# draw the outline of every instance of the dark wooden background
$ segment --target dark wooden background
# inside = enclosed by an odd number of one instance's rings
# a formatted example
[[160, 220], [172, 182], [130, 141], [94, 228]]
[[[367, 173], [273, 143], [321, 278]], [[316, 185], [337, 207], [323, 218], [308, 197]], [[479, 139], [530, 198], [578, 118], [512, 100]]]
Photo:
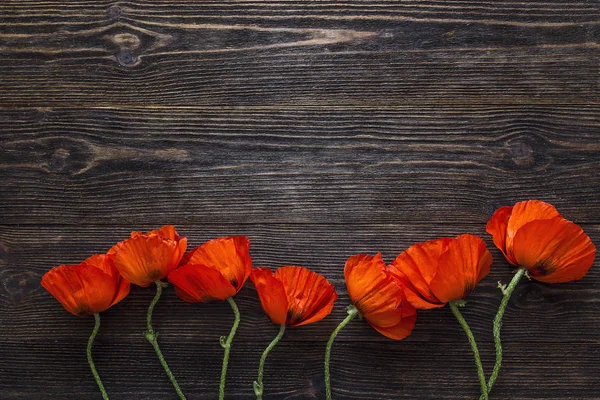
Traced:
[[[341, 296], [332, 315], [318, 324], [290, 330], [268, 359], [265, 378], [267, 399], [324, 399], [322, 360], [327, 337], [342, 318], [348, 301], [343, 280], [343, 263], [352, 253], [381, 251], [388, 262], [414, 242], [467, 232], [481, 235], [492, 246], [484, 224], [497, 207], [533, 197], [553, 203], [567, 218], [581, 224], [596, 244], [600, 246], [600, 5], [599, 1], [539, 0], [464, 1], [454, 0], [241, 1], [141, 0], [119, 2], [2, 0], [0, 10], [0, 399], [100, 399], [86, 361], [84, 349], [94, 321], [69, 315], [39, 284], [43, 272], [60, 263], [76, 263], [96, 252], [103, 252], [133, 231], [174, 224], [193, 246], [220, 235], [249, 235], [254, 264], [272, 267], [297, 264], [312, 268], [332, 280]], [[580, 282], [558, 285], [522, 282], [510, 302], [504, 324], [505, 364], [492, 399], [600, 399], [600, 266], [598, 262]], [[386, 339], [362, 321], [353, 322], [339, 336], [332, 355], [332, 381], [335, 399], [476, 399], [479, 388], [468, 342], [447, 308], [420, 313], [413, 335], [400, 343]], [[227, 304], [185, 304], [169, 289], [154, 313], [163, 352], [189, 399], [216, 399], [222, 353], [218, 338], [231, 327], [232, 314]], [[143, 339], [145, 313], [155, 289], [134, 288], [128, 298], [102, 315], [102, 327], [94, 348], [96, 364], [112, 399], [174, 399], [174, 394], [149, 344]], [[234, 344], [227, 382], [228, 399], [250, 399], [260, 354], [277, 331], [262, 312], [251, 283], [237, 297], [243, 319]], [[512, 270], [495, 247], [492, 272], [473, 293], [464, 312], [477, 337], [487, 373], [493, 363], [492, 320], [501, 297], [495, 282], [510, 280]]]

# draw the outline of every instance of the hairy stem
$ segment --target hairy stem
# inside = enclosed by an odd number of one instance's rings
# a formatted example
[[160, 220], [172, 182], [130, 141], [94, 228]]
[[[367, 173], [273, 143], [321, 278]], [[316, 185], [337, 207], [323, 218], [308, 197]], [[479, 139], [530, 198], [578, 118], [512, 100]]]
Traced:
[[503, 288], [504, 295], [502, 299], [498, 310], [494, 320], [493, 329], [493, 333], [496, 351], [496, 359], [493, 371], [487, 383], [488, 393], [490, 392], [497, 378], [501, 368], [502, 358], [502, 346], [500, 334], [503, 316], [508, 303], [511, 296], [518, 283], [526, 273], [526, 268], [520, 267], [506, 288]]
[[101, 380], [98, 374], [93, 361], [92, 356], [92, 348], [94, 340], [99, 330], [100, 326], [100, 317], [99, 313], [94, 313], [95, 321], [95, 325], [87, 344], [87, 359], [91, 370], [100, 391], [104, 400], [108, 400], [108, 396]]
[[152, 325], [152, 314], [155, 306], [162, 294], [162, 289], [167, 287], [169, 284], [158, 280], [155, 282], [157, 290], [156, 289], [156, 294], [148, 309], [147, 316], [147, 330], [145, 333], [145, 337], [152, 345], [158, 357], [161, 364], [174, 387], [180, 399], [180, 400], [184, 400], [186, 399], [168, 365], [160, 349], [157, 341], [158, 333], [153, 330]]
[[485, 375], [483, 369], [476, 341], [472, 332], [469, 326], [462, 315], [457, 305], [453, 300], [449, 304], [451, 310], [466, 334], [470, 343], [475, 360], [476, 365], [481, 388], [481, 392], [484, 400], [488, 400], [488, 392]]
[[264, 365], [267, 357], [270, 352], [281, 339], [285, 331], [286, 325], [281, 325], [279, 332], [273, 340], [267, 347], [263, 353], [260, 360], [259, 367], [258, 376], [257, 381], [254, 382], [254, 390], [257, 400], [262, 400], [263, 390], [263, 377]]
[[234, 300], [230, 296], [227, 300], [233, 310], [235, 318], [234, 323], [228, 336], [225, 342], [221, 341], [223, 346], [225, 350], [224, 355], [222, 369], [219, 392], [219, 400], [224, 400], [226, 376], [229, 357], [232, 342], [240, 322], [240, 315], [239, 310]]
[[338, 333], [354, 318], [359, 315], [358, 310], [353, 306], [348, 307], [348, 315], [336, 328], [332, 333], [326, 347], [324, 369], [325, 378], [326, 394], [326, 399], [331, 400], [330, 370], [330, 361], [331, 349], [334, 341]]

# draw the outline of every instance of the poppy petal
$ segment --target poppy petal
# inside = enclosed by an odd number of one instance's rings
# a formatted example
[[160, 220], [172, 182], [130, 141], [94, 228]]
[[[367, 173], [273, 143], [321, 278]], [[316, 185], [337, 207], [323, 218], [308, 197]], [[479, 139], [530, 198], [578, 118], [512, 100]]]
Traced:
[[292, 321], [288, 324], [291, 326], [301, 326], [311, 324], [319, 321], [323, 319], [329, 315], [332, 311], [334, 304], [334, 302], [337, 297], [335, 294], [335, 299], [328, 301], [323, 307], [319, 308], [315, 308], [316, 312], [313, 313], [309, 318], [303, 319], [299, 322], [295, 323], [292, 318]]
[[561, 216], [553, 205], [537, 200], [530, 200], [527, 201], [516, 203], [513, 208], [506, 230], [506, 252], [510, 260], [515, 258], [513, 250], [514, 237], [520, 228], [527, 223], [536, 220], [543, 220]]
[[487, 250], [485, 242], [480, 238], [474, 235], [464, 234], [451, 241], [446, 252], [440, 256], [438, 263], [438, 271], [430, 285], [431, 290], [439, 300], [445, 303], [456, 300], [462, 299], [472, 291], [477, 283], [489, 273], [492, 260], [491, 253]]
[[349, 296], [363, 317], [373, 324], [384, 328], [393, 326], [399, 323], [402, 318], [402, 312], [400, 306], [402, 295], [402, 289], [389, 272], [379, 253], [375, 256], [360, 254], [349, 258], [346, 263], [344, 273]]
[[115, 266], [111, 256], [103, 254], [97, 254], [91, 256], [82, 263], [91, 266], [98, 268], [113, 278], [117, 286], [117, 290], [111, 306], [116, 304], [126, 297], [130, 291], [130, 283], [123, 278]]
[[147, 235], [156, 235], [164, 238], [167, 239], [175, 241], [179, 240], [180, 237], [175, 228], [173, 225], [166, 225], [156, 230], [148, 232]]
[[252, 265], [249, 253], [249, 249], [250, 243], [248, 238], [243, 236], [238, 236], [234, 237], [220, 238], [211, 240], [196, 248], [190, 253], [184, 256], [188, 263], [202, 265], [216, 269], [239, 291], [243, 286], [252, 271]]
[[194, 298], [195, 297], [190, 296], [185, 292], [179, 288], [175, 286], [175, 291], [177, 296], [182, 300], [186, 302], [192, 303], [196, 303], [199, 301]]
[[179, 240], [180, 237], [173, 225], [167, 225], [155, 230], [147, 232], [146, 234], [140, 231], [131, 232], [130, 237], [131, 238], [144, 235], [149, 236], [159, 236], [165, 239], [176, 241]]
[[515, 235], [514, 246], [514, 253], [519, 265], [528, 268], [531, 277], [539, 281], [550, 283], [566, 282], [580, 279], [587, 274], [594, 261], [596, 250], [588, 235], [584, 233], [581, 227], [561, 217], [549, 219], [532, 221], [522, 226]]
[[285, 325], [288, 311], [288, 305], [285, 290], [283, 284], [277, 279], [273, 275], [270, 269], [261, 267], [262, 268], [254, 268], [250, 277], [257, 291], [263, 309], [274, 324], [281, 325]]
[[442, 238], [413, 245], [396, 257], [389, 267], [390, 272], [395, 275], [404, 287], [404, 293], [410, 303], [415, 307], [422, 309], [428, 309], [444, 306], [444, 303], [439, 301], [431, 291], [429, 285], [437, 271], [438, 258], [447, 250], [449, 243], [454, 239], [446, 238]]
[[112, 262], [111, 263], [110, 257], [104, 254], [95, 254], [84, 260], [82, 264], [85, 264], [89, 266], [94, 267], [99, 269], [110, 276], [116, 279], [121, 277], [118, 271]]
[[118, 245], [118, 249], [113, 259], [114, 264], [125, 279], [139, 286], [149, 286], [152, 282], [165, 278], [179, 262], [180, 255], [184, 254], [180, 250], [180, 246], [176, 242], [164, 239], [158, 236], [150, 236], [142, 235], [123, 241]]
[[381, 279], [385, 279], [386, 274], [385, 271], [386, 266], [379, 253], [375, 256], [364, 254], [360, 254], [352, 256], [347, 260], [344, 270], [344, 275], [347, 286], [349, 296], [353, 303], [360, 301], [363, 296], [367, 293], [373, 291]]
[[389, 327], [382, 327], [372, 324], [371, 324], [378, 332], [391, 339], [396, 340], [401, 340], [405, 338], [410, 335], [415, 324], [417, 315], [416, 316], [416, 312], [413, 314], [402, 318], [402, 319], [399, 323], [393, 326]]
[[113, 278], [99, 269], [84, 265], [60, 266], [52, 269], [45, 274], [42, 278], [41, 285], [57, 299], [67, 311], [77, 316], [85, 316], [104, 311], [110, 307], [116, 291], [116, 285]]
[[232, 238], [235, 244], [240, 258], [244, 267], [243, 271], [239, 275], [239, 282], [237, 288], [238, 292], [242, 288], [244, 284], [249, 277], [252, 271], [252, 263], [251, 258], [249, 252], [250, 246], [250, 242], [248, 237], [244, 236], [234, 236]]
[[182, 297], [182, 300], [187, 301], [191, 298], [196, 302], [205, 302], [213, 300], [224, 300], [236, 294], [236, 290], [224, 276], [219, 271], [203, 265], [189, 264], [175, 270], [168, 276], [168, 280], [180, 290], [177, 292], [184, 292], [187, 296]]
[[291, 326], [300, 326], [316, 322], [324, 318], [330, 314], [337, 296], [333, 286], [325, 277], [306, 268], [295, 266], [285, 266], [277, 269], [274, 275], [276, 279], [282, 283], [284, 288], [287, 299], [287, 324]]
[[517, 266], [516, 260], [508, 255], [506, 248], [506, 243], [508, 222], [512, 213], [513, 207], [511, 206], [505, 206], [498, 209], [486, 224], [486, 232], [490, 234], [496, 247], [502, 252], [507, 260], [513, 265]]
[[125, 298], [130, 292], [130, 282], [129, 282], [123, 278], [122, 278], [118, 280], [118, 285], [116, 293], [111, 305], [112, 306], [116, 304]]
[[189, 264], [196, 251], [198, 248], [198, 247], [186, 252], [185, 252], [180, 261], [179, 266], [183, 266]]
[[170, 263], [168, 269], [169, 271], [173, 271], [176, 267], [180, 265], [180, 262], [186, 251], [187, 245], [187, 239], [188, 238], [184, 237], [179, 239], [176, 243], [175, 252], [174, 250], [173, 255]]
[[117, 286], [117, 290], [111, 306], [116, 304], [126, 297], [130, 291], [130, 282], [123, 278], [114, 264], [113, 256], [98, 254], [90, 257], [83, 262], [83, 264], [93, 266], [102, 270], [113, 278]]

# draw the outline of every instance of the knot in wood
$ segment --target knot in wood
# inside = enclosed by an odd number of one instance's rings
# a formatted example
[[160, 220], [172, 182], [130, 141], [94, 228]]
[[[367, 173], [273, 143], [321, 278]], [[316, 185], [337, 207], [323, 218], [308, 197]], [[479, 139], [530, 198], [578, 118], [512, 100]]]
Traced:
[[40, 279], [38, 275], [29, 271], [16, 274], [10, 275], [3, 280], [3, 284], [4, 288], [8, 294], [11, 301], [16, 304], [25, 299], [33, 292], [37, 291], [40, 288], [39, 283]]
[[48, 166], [51, 171], [62, 171], [66, 167], [67, 163], [67, 159], [70, 155], [69, 150], [62, 148], [58, 148], [52, 155], [48, 163]]
[[533, 164], [535, 160], [533, 147], [528, 143], [524, 141], [520, 140], [516, 140], [509, 143], [508, 149], [512, 160], [518, 166], [528, 166]]
[[120, 65], [125, 66], [129, 66], [128, 67], [137, 65], [139, 60], [136, 56], [134, 56], [132, 52], [127, 50], [121, 50], [117, 56], [117, 61], [118, 61]]
[[114, 6], [110, 6], [108, 10], [108, 16], [112, 19], [118, 19], [122, 14], [122, 8], [116, 5], [112, 5]]
[[528, 170], [539, 170], [544, 168], [552, 162], [552, 158], [548, 154], [551, 144], [548, 143], [544, 137], [534, 133], [524, 132], [518, 132], [504, 143], [503, 155], [506, 169], [513, 170], [517, 167]]
[[136, 49], [140, 47], [141, 41], [139, 37], [133, 34], [129, 33], [119, 33], [113, 35], [109, 37], [112, 42], [122, 49], [127, 49], [132, 50]]

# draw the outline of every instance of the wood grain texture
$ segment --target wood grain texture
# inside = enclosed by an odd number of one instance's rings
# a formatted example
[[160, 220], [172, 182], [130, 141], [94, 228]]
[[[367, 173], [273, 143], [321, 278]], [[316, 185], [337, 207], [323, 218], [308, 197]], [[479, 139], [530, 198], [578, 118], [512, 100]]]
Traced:
[[[337, 342], [332, 355], [332, 384], [334, 399], [431, 399], [440, 398], [456, 400], [475, 399], [477, 394], [476, 373], [466, 340], [452, 345], [431, 343], [419, 344], [406, 342], [362, 343]], [[496, 398], [533, 399], [597, 399], [599, 344], [591, 344], [576, 346], [549, 344], [542, 347], [516, 343], [506, 347], [505, 371], [498, 382]], [[52, 347], [44, 342], [24, 342], [34, 355], [26, 361], [34, 368], [25, 369], [21, 359], [11, 353], [1, 361], [3, 365], [11, 363], [17, 366], [4, 375], [3, 386], [13, 383], [10, 389], [3, 389], [3, 399], [43, 398], [100, 399], [88, 368], [84, 353], [85, 331], [91, 330], [90, 320], [79, 329], [82, 333], [67, 340], [52, 341]], [[156, 373], [160, 367], [151, 347], [140, 338], [134, 341], [113, 341], [100, 336], [95, 348], [96, 364], [113, 399], [175, 399], [165, 376]], [[286, 336], [273, 351], [265, 370], [265, 398], [280, 399], [324, 399], [324, 386], [321, 372], [324, 344], [302, 345], [288, 341]], [[218, 388], [219, 369], [213, 367], [223, 355], [217, 339], [211, 343], [182, 340], [161, 335], [161, 346], [180, 384], [191, 399], [215, 399]], [[253, 398], [252, 386], [261, 352], [267, 341], [252, 341], [247, 332], [241, 332], [232, 349], [226, 399]], [[481, 356], [488, 365], [493, 359], [493, 353], [485, 350]], [[553, 353], [552, 362], [539, 356], [540, 352]], [[34, 387], [45, 387], [45, 397], [40, 396]], [[22, 376], [30, 376], [25, 384]], [[69, 359], [69, 363], [57, 361]]]
[[[0, 194], [0, 212], [2, 224], [143, 224], [226, 222], [261, 223], [389, 223], [420, 222], [433, 219], [441, 223], [468, 222], [484, 224], [497, 207], [528, 198], [539, 198], [555, 204], [565, 215], [579, 223], [600, 223], [598, 196], [600, 108], [596, 107], [472, 107], [316, 108], [180, 108], [104, 109], [0, 109], [0, 168], [7, 179]], [[157, 204], [166, 204], [156, 213]]]
[[[128, 234], [127, 228], [82, 226], [5, 227], [0, 230], [1, 267], [0, 332], [4, 346], [0, 347], [1, 389], [8, 399], [35, 398], [39, 387], [54, 396], [77, 399], [97, 396], [93, 382], [88, 376], [83, 348], [93, 321], [68, 315], [38, 284], [42, 274], [55, 264], [76, 262], [94, 252], [102, 251]], [[364, 225], [353, 231], [342, 225], [220, 225], [210, 226], [181, 226], [178, 231], [187, 236], [192, 246], [223, 234], [247, 234], [251, 239], [254, 264], [275, 267], [288, 263], [305, 265], [325, 275], [335, 284], [340, 297], [331, 316], [318, 324], [290, 330], [268, 361], [266, 381], [273, 384], [269, 399], [323, 399], [322, 362], [323, 350], [329, 334], [343, 317], [348, 300], [343, 282], [343, 262], [353, 252], [381, 252], [388, 261], [411, 243], [439, 236], [471, 232], [484, 236], [482, 225], [435, 226], [427, 225]], [[563, 285], [549, 285], [524, 281], [519, 286], [508, 309], [503, 330], [505, 339], [505, 369], [497, 387], [496, 398], [549, 399], [567, 398], [559, 389], [567, 387], [572, 398], [596, 398], [599, 371], [597, 362], [600, 301], [600, 269], [597, 264], [583, 280]], [[474, 399], [478, 388], [466, 338], [447, 308], [421, 312], [413, 335], [401, 342], [392, 342], [379, 335], [363, 321], [355, 321], [340, 334], [334, 348], [332, 369], [336, 398], [361, 399], [421, 398]], [[221, 352], [217, 339], [230, 328], [232, 314], [226, 303], [196, 305], [184, 303], [169, 288], [155, 312], [155, 327], [161, 334], [161, 343], [170, 363], [192, 400], [215, 398]], [[145, 326], [145, 311], [153, 295], [153, 288], [134, 288], [129, 298], [102, 315], [103, 326], [96, 346], [97, 364], [114, 398], [164, 399], [173, 396], [142, 333]], [[259, 356], [277, 330], [262, 312], [251, 283], [237, 297], [243, 318], [233, 352], [228, 398], [249, 398]], [[493, 360], [492, 319], [501, 298], [495, 282], [510, 280], [511, 268], [496, 249], [490, 247], [496, 261], [491, 273], [472, 295], [463, 313], [476, 333], [488, 373]], [[600, 240], [600, 226], [584, 225], [594, 242]], [[20, 385], [24, 373], [34, 377], [28, 389]], [[543, 383], [532, 393], [532, 380]]]
[[[486, 239], [495, 261], [492, 271], [471, 296], [472, 306], [465, 308], [465, 315], [480, 337], [491, 346], [491, 323], [500, 300], [497, 282], [510, 280], [513, 269], [492, 244], [482, 225], [456, 224], [452, 226], [410, 225], [363, 225], [351, 230], [342, 225], [307, 225], [281, 226], [251, 224], [179, 226], [178, 231], [187, 237], [191, 248], [213, 238], [230, 234], [247, 235], [252, 242], [251, 253], [254, 265], [275, 268], [285, 265], [302, 265], [321, 273], [334, 283], [340, 299], [332, 316], [321, 323], [288, 332], [295, 340], [326, 342], [330, 333], [343, 318], [348, 300], [343, 279], [343, 266], [349, 256], [359, 253], [381, 253], [387, 262], [391, 262], [395, 256], [412, 244], [442, 236], [454, 236], [464, 233], [474, 233]], [[68, 338], [73, 318], [65, 312], [39, 284], [42, 275], [54, 265], [77, 263], [94, 253], [103, 252], [127, 236], [130, 230], [123, 227], [54, 226], [50, 227], [0, 227], [0, 262], [2, 266], [0, 300], [8, 313], [4, 315], [0, 330], [19, 328], [9, 336], [17, 342], [30, 336], [37, 327], [30, 314], [45, 315], [44, 320], [53, 321], [53, 336]], [[600, 322], [597, 317], [600, 307], [600, 269], [597, 264], [583, 280], [563, 285], [552, 285], [523, 281], [513, 299], [505, 327], [507, 341], [545, 342], [598, 342], [593, 333], [600, 331]], [[157, 320], [167, 317], [176, 321], [162, 328], [165, 334], [210, 341], [221, 335], [231, 321], [229, 305], [190, 305], [177, 300], [174, 294], [169, 293], [162, 314], [157, 310]], [[108, 313], [118, 327], [117, 336], [129, 338], [137, 337], [145, 322], [145, 311], [154, 293], [154, 288], [139, 289]], [[460, 336], [460, 328], [447, 308], [421, 312], [416, 333], [405, 340], [423, 342], [453, 342]], [[257, 337], [269, 337], [272, 329], [261, 309], [252, 285], [248, 284], [241, 295], [242, 325], [255, 330]], [[347, 327], [341, 340], [388, 341], [363, 323], [356, 323]], [[594, 242], [600, 241], [600, 225], [583, 225]], [[214, 321], [216, 325], [199, 327], [185, 321], [189, 319]], [[308, 333], [293, 336], [295, 331]], [[530, 324], [533, 316], [536, 323]]]
[[[406, 0], [287, 1], [231, 0], [42, 1], [8, 0], [0, 2], [0, 379], [0, 400], [100, 399], [85, 358], [85, 345], [94, 321], [69, 315], [39, 284], [42, 275], [54, 265], [78, 262], [122, 239], [132, 230], [149, 230], [170, 222], [195, 245], [215, 237], [236, 234], [249, 235], [254, 265], [273, 267], [292, 264], [307, 266], [331, 279], [340, 296], [331, 315], [318, 324], [289, 330], [267, 360], [265, 399], [285, 400], [324, 399], [323, 352], [329, 334], [344, 317], [348, 298], [343, 280], [343, 264], [351, 254], [381, 252], [388, 262], [412, 243], [470, 232], [484, 237], [495, 259], [491, 272], [470, 297], [464, 314], [478, 339], [486, 373], [490, 373], [494, 356], [491, 324], [500, 299], [497, 281], [508, 282], [513, 272], [483, 229], [495, 208], [533, 197], [553, 203], [567, 218], [581, 224], [596, 245], [600, 244], [600, 53], [600, 7], [597, 1], [537, 0], [530, 1]], [[505, 347], [504, 367], [491, 399], [538, 400], [600, 399], [600, 266], [598, 260], [582, 281], [558, 285], [521, 281], [507, 309], [503, 328]], [[479, 388], [467, 339], [447, 308], [420, 312], [413, 334], [399, 343], [386, 339], [363, 321], [354, 321], [338, 337], [331, 357], [334, 400], [424, 399], [476, 400]], [[95, 362], [112, 399], [164, 400], [176, 397], [143, 333], [153, 288], [134, 288], [128, 298], [102, 315], [102, 326], [94, 348]], [[222, 352], [217, 339], [231, 328], [232, 314], [226, 303], [194, 305], [179, 301], [170, 287], [157, 307], [153, 321], [166, 357], [189, 399], [216, 399]], [[250, 282], [236, 298], [243, 315], [228, 373], [227, 400], [250, 399], [260, 354], [277, 331], [264, 314]]]
[[5, 17], [0, 26], [0, 75], [11, 77], [0, 84], [0, 105], [84, 104], [89, 105], [242, 105], [286, 105], [525, 104], [582, 104], [599, 103], [599, 8], [596, 2], [419, 2], [359, 1], [339, 3], [329, 2], [154, 2], [83, 2], [70, 6], [54, 1], [44, 2], [10, 1], [0, 7]]

